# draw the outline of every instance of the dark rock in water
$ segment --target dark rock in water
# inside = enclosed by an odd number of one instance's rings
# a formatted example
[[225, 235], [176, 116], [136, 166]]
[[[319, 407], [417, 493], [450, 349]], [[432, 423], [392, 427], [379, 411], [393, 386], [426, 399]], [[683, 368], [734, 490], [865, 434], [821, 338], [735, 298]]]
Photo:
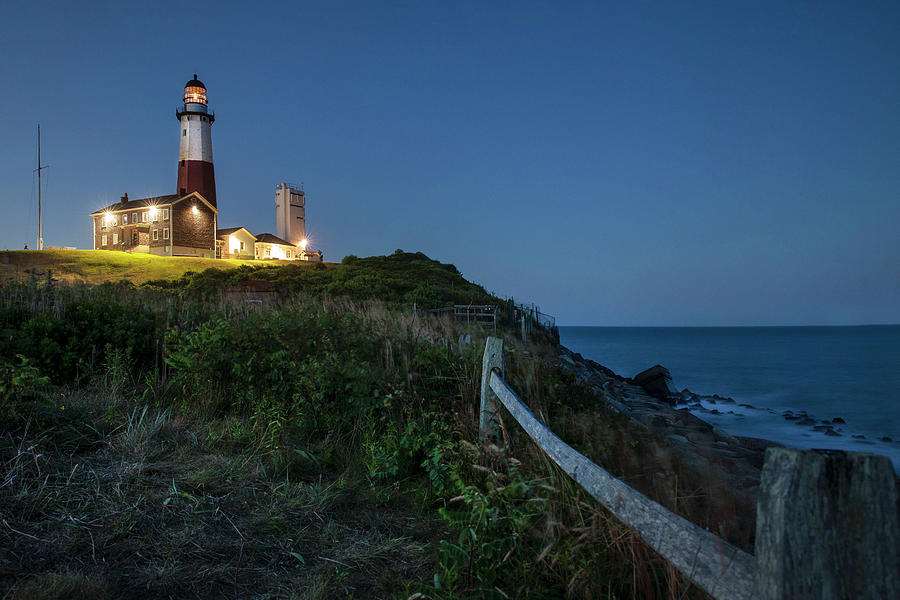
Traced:
[[787, 414], [783, 417], [787, 420], [791, 420], [791, 421], [800, 419], [800, 416], [798, 416], [791, 414]]
[[795, 424], [803, 426], [808, 426], [813, 425], [817, 422], [813, 419], [808, 417], [804, 417], [795, 423]]
[[744, 403], [741, 403], [737, 405], [740, 407], [753, 409], [754, 408], [752, 405]]
[[724, 397], [722, 398], [718, 398], [719, 402], [726, 404], [736, 404], [736, 403], [732, 398]]
[[838, 437], [842, 435], [832, 429], [829, 429], [825, 431], [825, 435], [830, 436], [836, 436]]
[[813, 427], [813, 430], [818, 431], [824, 431], [833, 429], [834, 428], [830, 425], [817, 425]]
[[887, 442], [891, 442], [893, 441], [892, 438], [888, 437], [889, 436], [885, 436], [881, 438], [881, 441]]
[[865, 435], [860, 434], [856, 434], [852, 436], [855, 439], [865, 439]]
[[846, 424], [845, 420], [839, 417], [837, 417], [832, 419], [832, 423], [839, 424]]
[[788, 416], [792, 416], [793, 414], [793, 412], [789, 410], [785, 411], [784, 410], [781, 414], [786, 417]]
[[718, 402], [714, 399], [709, 397], [706, 398], [707, 403], [714, 405], [718, 404], [716, 403]]
[[642, 387], [649, 395], [665, 401], [673, 405], [675, 404], [673, 397], [677, 394], [673, 382], [670, 372], [664, 367], [660, 365], [656, 365], [632, 377], [633, 383]]
[[717, 409], [713, 409], [711, 412], [711, 414], [721, 414], [721, 412]]

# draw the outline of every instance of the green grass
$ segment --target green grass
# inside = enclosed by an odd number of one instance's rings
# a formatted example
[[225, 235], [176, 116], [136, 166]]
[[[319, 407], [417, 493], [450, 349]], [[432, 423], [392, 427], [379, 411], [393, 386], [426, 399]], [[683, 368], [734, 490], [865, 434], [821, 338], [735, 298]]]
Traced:
[[[414, 582], [429, 583], [433, 570], [430, 549], [446, 529], [436, 515], [423, 515], [402, 497], [386, 504], [375, 501], [366, 479], [326, 469], [292, 478], [266, 467], [266, 455], [253, 447], [238, 448], [220, 444], [208, 434], [214, 423], [173, 419], [166, 410], [127, 409], [121, 400], [107, 405], [97, 396], [61, 397], [59, 405], [78, 412], [81, 428], [93, 433], [93, 440], [74, 454], [59, 451], [53, 432], [0, 437], [0, 482], [9, 493], [0, 492], [0, 596], [11, 592], [10, 598], [220, 598], [224, 597], [267, 598], [394, 597]], [[128, 417], [107, 419], [108, 408], [116, 407]]]
[[242, 266], [265, 267], [275, 266], [279, 261], [195, 258], [191, 257], [163, 257], [140, 253], [129, 253], [104, 250], [19, 250], [0, 252], [0, 281], [23, 280], [29, 277], [32, 271], [39, 277], [43, 277], [49, 268], [54, 279], [73, 282], [80, 281], [93, 284], [125, 279], [135, 283], [142, 283], [149, 280], [176, 279], [188, 272], [199, 272], [210, 268], [228, 270]]

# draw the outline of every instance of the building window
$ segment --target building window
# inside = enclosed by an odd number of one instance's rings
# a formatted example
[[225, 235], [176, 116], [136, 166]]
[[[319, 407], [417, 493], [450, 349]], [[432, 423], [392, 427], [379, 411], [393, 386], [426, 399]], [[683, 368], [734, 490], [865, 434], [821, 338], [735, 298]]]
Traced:
[[163, 229], [163, 239], [169, 239], [169, 229], [168, 227]]
[[187, 136], [186, 135], [186, 129], [184, 129], [183, 132], [183, 137]]
[[245, 249], [245, 243], [244, 241], [240, 241], [240, 251], [244, 251]]
[[152, 233], [152, 237], [153, 241], [158, 241], [159, 237], [159, 231], [158, 229], [154, 229]]
[[266, 247], [265, 252], [265, 256], [270, 257], [271, 255], [271, 249], [270, 247]]
[[139, 221], [139, 213], [136, 212], [132, 214], [132, 219], [133, 223], [138, 223]]
[[127, 213], [123, 215], [123, 224], [128, 224], [128, 215]]
[[164, 220], [168, 220], [169, 218], [169, 210], [170, 209], [167, 208], [163, 209], [163, 218]]
[[152, 216], [153, 223], [154, 222], [158, 222], [159, 220], [159, 212], [158, 210], [154, 210]]
[[291, 257], [292, 259], [292, 252], [289, 248], [286, 252], [286, 257], [290, 259]]
[[101, 246], [106, 246], [108, 243], [108, 238], [106, 234], [105, 234], [101, 236]]
[[147, 222], [148, 218], [148, 214], [147, 211], [143, 211], [141, 215], [141, 221], [143, 222]]
[[113, 233], [113, 245], [119, 244], [118, 233]]

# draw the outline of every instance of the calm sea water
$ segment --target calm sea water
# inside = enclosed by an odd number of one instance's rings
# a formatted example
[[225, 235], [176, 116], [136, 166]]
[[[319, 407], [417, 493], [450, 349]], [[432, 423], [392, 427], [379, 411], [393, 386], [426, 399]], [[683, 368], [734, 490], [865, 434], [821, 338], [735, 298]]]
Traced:
[[[669, 368], [677, 390], [688, 389], [702, 395], [718, 394], [755, 407], [710, 406], [726, 413], [717, 415], [696, 411], [697, 416], [733, 434], [770, 439], [799, 448], [833, 448], [871, 452], [889, 456], [900, 473], [900, 326], [827, 327], [643, 328], [619, 327], [560, 327], [561, 344], [628, 378], [657, 363]], [[805, 411], [818, 421], [841, 417], [847, 424], [834, 426], [840, 437], [826, 436], [823, 432], [783, 419], [783, 411]]]

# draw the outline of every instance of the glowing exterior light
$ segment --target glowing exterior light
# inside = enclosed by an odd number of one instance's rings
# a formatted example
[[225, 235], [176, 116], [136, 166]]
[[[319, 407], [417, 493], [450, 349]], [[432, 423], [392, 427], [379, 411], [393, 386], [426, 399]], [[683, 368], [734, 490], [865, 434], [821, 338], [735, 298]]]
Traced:
[[273, 245], [271, 253], [272, 258], [281, 259], [285, 259], [286, 257], [284, 249], [281, 246]]
[[149, 214], [151, 219], [155, 219], [156, 216], [158, 212], [158, 210], [156, 206], [151, 206], [149, 210]]
[[104, 214], [104, 220], [106, 225], [108, 226], [116, 224], [115, 223], [115, 217], [112, 213], [108, 212]]
[[231, 235], [228, 239], [229, 254], [233, 254], [238, 253], [240, 249], [240, 241], [235, 236]]
[[308, 243], [308, 240], [304, 238], [300, 241], [299, 246], [305, 251], [307, 247]]
[[196, 215], [199, 212], [197, 206], [195, 205], [193, 206], [192, 207], [192, 213]]

